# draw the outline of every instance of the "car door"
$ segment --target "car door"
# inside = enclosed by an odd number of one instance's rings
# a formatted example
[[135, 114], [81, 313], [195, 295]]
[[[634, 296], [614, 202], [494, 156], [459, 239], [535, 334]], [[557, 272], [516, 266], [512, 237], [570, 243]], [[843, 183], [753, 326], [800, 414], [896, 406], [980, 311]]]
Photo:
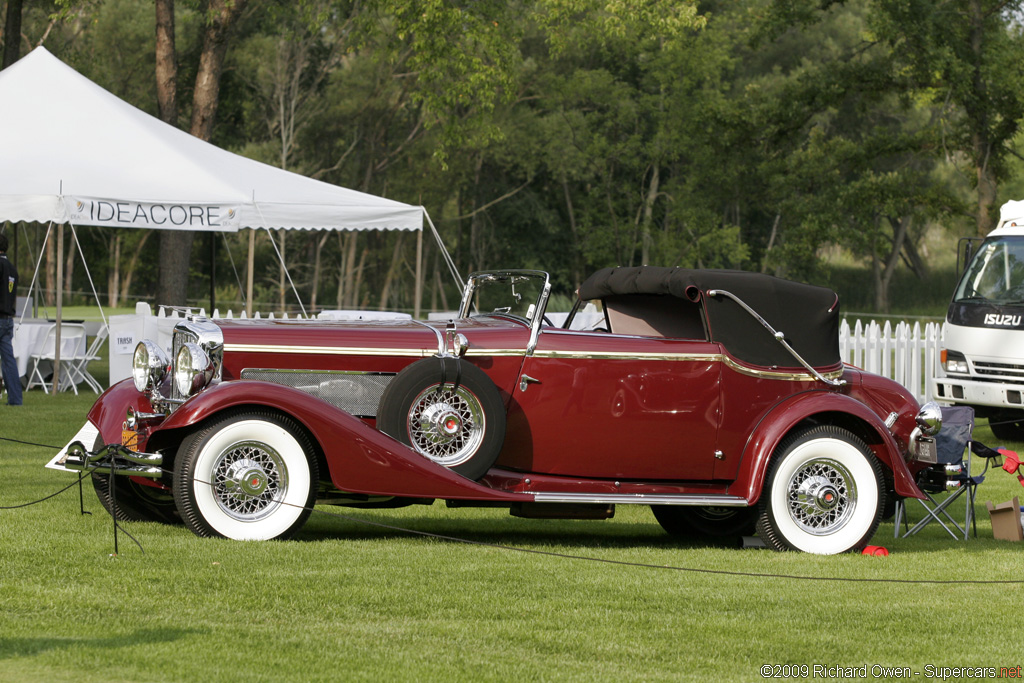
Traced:
[[718, 345], [701, 340], [675, 339], [543, 328], [534, 353], [526, 358], [510, 404], [505, 444], [498, 465], [538, 473], [581, 477], [638, 480], [703, 480], [712, 479], [720, 414], [721, 351]]

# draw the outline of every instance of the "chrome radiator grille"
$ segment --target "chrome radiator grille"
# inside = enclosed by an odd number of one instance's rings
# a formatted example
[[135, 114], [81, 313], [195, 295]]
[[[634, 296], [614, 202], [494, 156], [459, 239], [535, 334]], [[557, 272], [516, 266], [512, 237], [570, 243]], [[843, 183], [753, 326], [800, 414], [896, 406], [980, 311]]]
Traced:
[[[192, 331], [179, 327], [175, 327], [172, 338], [171, 361], [172, 367], [176, 361], [178, 352], [183, 345], [187, 343], [194, 343], [198, 341], [198, 335]], [[175, 400], [181, 400], [185, 398], [178, 390], [176, 384], [172, 379], [171, 384], [171, 398]]]
[[359, 417], [375, 417], [383, 392], [395, 374], [333, 371], [281, 370], [275, 369], [244, 369], [241, 373], [241, 379], [265, 381], [295, 388], [326, 401], [334, 406]]

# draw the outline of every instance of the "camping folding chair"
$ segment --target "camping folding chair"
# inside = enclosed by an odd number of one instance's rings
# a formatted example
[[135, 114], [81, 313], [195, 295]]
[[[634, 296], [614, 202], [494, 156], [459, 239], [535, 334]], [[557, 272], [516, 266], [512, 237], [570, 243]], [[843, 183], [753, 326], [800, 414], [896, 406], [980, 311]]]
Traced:
[[[61, 390], [71, 388], [78, 394], [72, 373], [74, 367], [84, 356], [86, 333], [85, 326], [81, 324], [62, 323], [60, 327], [61, 333], [61, 348], [60, 361], [61, 371], [65, 378], [61, 382]], [[45, 361], [49, 361], [52, 365], [56, 359], [56, 347], [57, 325], [53, 324], [49, 327], [41, 345], [30, 357], [32, 365], [29, 374], [29, 379], [26, 391], [37, 385], [42, 386], [44, 392], [50, 391], [43, 373], [46, 365], [40, 366]]]
[[[910, 529], [905, 499], [897, 499], [894, 537], [908, 537], [915, 534], [932, 522], [937, 522], [955, 539], [967, 540], [972, 527], [977, 538], [975, 508], [976, 488], [983, 482], [992, 458], [998, 457], [998, 453], [980, 444], [973, 443], [971, 437], [974, 424], [974, 409], [966, 406], [942, 407], [942, 428], [936, 438], [936, 462], [917, 474], [917, 483], [927, 500], [915, 499], [925, 511], [925, 516]], [[949, 507], [966, 493], [964, 523], [962, 527], [950, 513]], [[985, 469], [978, 475], [971, 475], [971, 456], [972, 452], [986, 459]], [[901, 523], [904, 531], [901, 536]]]
[[83, 381], [96, 393], [102, 393], [102, 388], [99, 382], [88, 372], [88, 365], [91, 361], [100, 360], [99, 351], [109, 335], [109, 327], [104, 324], [100, 328], [84, 355], [75, 360], [67, 375], [67, 379], [74, 385]]

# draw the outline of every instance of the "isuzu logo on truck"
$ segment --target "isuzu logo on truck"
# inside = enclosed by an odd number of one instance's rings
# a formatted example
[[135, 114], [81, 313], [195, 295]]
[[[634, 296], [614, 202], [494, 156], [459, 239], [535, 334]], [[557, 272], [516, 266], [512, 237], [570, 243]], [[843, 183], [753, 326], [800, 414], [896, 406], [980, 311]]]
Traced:
[[1002, 326], [1015, 327], [1020, 325], [1023, 317], [1019, 315], [997, 314], [986, 314], [984, 317], [984, 324], [987, 326]]

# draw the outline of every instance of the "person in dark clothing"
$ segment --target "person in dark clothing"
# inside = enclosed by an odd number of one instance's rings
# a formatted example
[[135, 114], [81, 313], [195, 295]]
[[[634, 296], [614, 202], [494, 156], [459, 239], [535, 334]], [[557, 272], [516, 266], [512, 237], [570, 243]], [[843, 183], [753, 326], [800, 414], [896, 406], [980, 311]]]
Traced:
[[0, 367], [2, 367], [2, 378], [7, 391], [8, 405], [22, 405], [22, 387], [13, 348], [14, 317], [16, 310], [18, 273], [13, 264], [7, 259], [8, 239], [6, 234], [0, 233]]

